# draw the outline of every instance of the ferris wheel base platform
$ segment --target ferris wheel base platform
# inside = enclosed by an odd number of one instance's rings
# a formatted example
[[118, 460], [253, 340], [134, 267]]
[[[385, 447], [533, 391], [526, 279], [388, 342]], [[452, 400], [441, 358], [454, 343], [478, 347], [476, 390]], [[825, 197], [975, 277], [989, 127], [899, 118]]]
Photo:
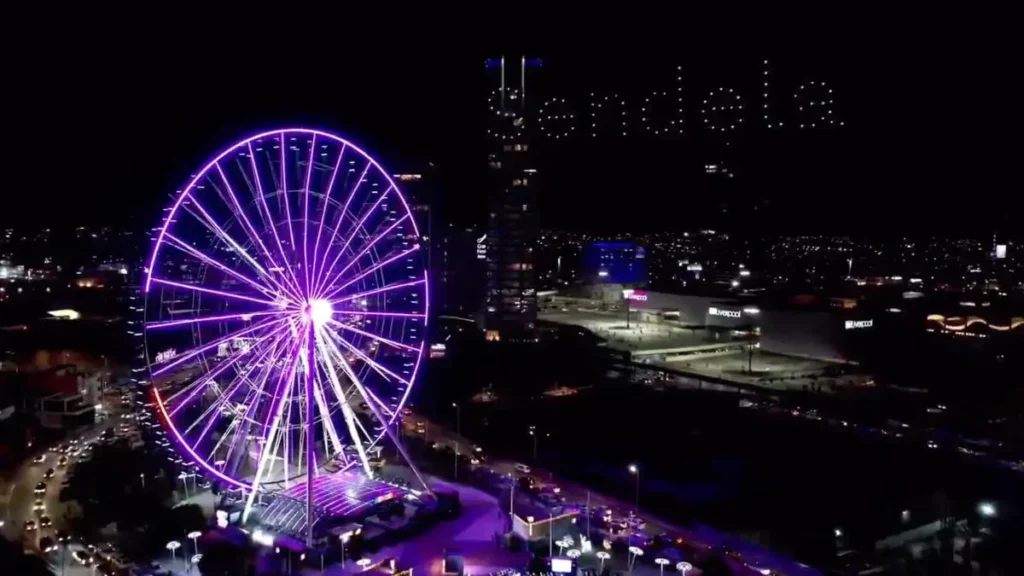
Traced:
[[[357, 520], [371, 512], [376, 505], [393, 500], [419, 500], [416, 492], [380, 480], [367, 478], [363, 473], [348, 470], [319, 476], [313, 479], [312, 490], [314, 513], [314, 527], [327, 528], [336, 521], [346, 521]], [[273, 500], [259, 513], [259, 524], [280, 532], [302, 534], [306, 531], [306, 483], [301, 481], [272, 496]]]

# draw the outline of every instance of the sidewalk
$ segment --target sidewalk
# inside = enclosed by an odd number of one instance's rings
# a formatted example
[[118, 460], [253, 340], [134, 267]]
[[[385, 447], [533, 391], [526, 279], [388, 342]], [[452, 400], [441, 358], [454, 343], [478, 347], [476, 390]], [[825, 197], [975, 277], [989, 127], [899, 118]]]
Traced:
[[[680, 527], [642, 508], [639, 513], [648, 523], [643, 532], [652, 536], [662, 533], [677, 534], [696, 547], [707, 549], [726, 546], [740, 557], [738, 561], [730, 560], [730, 564], [736, 564], [734, 568], [742, 569], [744, 565], [752, 570], [758, 571], [768, 569], [783, 576], [823, 576], [819, 570], [779, 555], [758, 545], [698, 523], [691, 529]], [[550, 480], [559, 486], [567, 502], [583, 504], [589, 500], [591, 508], [604, 506], [623, 513], [633, 510], [634, 505], [592, 490], [582, 485], [561, 478], [549, 470], [533, 466], [530, 475], [542, 480]], [[475, 443], [415, 414], [406, 419], [406, 425], [414, 430], [418, 422], [426, 423], [431, 441], [451, 443], [458, 442], [463, 452]], [[499, 460], [492, 460], [486, 465], [497, 473], [521, 475], [513, 470], [514, 462]]]

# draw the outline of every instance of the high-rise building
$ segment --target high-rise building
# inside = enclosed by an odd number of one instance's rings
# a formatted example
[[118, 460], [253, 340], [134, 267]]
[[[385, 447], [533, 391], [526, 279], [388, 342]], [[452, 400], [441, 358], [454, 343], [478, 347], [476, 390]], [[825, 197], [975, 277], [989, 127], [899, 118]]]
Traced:
[[488, 134], [491, 144], [488, 160], [492, 189], [492, 201], [487, 234], [487, 288], [485, 302], [485, 325], [488, 339], [518, 338], [533, 331], [536, 322], [535, 254], [539, 232], [536, 210], [537, 171], [531, 163], [530, 127], [527, 121], [527, 70], [539, 66], [539, 62], [529, 61], [524, 57], [513, 60], [502, 58], [487, 62], [488, 71], [493, 73], [494, 83], [488, 102]]

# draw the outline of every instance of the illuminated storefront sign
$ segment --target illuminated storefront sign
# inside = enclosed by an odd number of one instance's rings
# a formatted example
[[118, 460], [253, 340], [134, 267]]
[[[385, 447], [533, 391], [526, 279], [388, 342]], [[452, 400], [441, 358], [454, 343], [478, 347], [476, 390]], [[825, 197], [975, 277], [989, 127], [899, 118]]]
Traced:
[[487, 245], [485, 242], [487, 237], [486, 234], [476, 240], [476, 255], [478, 260], [486, 260], [487, 256]]
[[155, 361], [157, 363], [168, 361], [174, 358], [177, 354], [176, 349], [171, 348], [164, 351], [157, 353]]
[[846, 320], [845, 323], [845, 329], [849, 330], [852, 329], [856, 329], [869, 328], [873, 326], [873, 320]]
[[642, 302], [647, 301], [648, 297], [643, 291], [631, 289], [626, 289], [622, 291], [624, 299]]
[[741, 311], [721, 309], [714, 307], [709, 307], [708, 312], [709, 315], [716, 316], [731, 318], [741, 318]]

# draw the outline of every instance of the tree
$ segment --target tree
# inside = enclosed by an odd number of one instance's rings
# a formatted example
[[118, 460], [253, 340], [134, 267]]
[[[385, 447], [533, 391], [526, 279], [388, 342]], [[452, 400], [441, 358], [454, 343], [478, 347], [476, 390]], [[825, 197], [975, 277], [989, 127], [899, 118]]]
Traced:
[[5, 538], [0, 537], [0, 565], [4, 574], [16, 574], [20, 576], [53, 576], [46, 561], [40, 556], [32, 554], [26, 554], [23, 547], [20, 543], [10, 541]]

